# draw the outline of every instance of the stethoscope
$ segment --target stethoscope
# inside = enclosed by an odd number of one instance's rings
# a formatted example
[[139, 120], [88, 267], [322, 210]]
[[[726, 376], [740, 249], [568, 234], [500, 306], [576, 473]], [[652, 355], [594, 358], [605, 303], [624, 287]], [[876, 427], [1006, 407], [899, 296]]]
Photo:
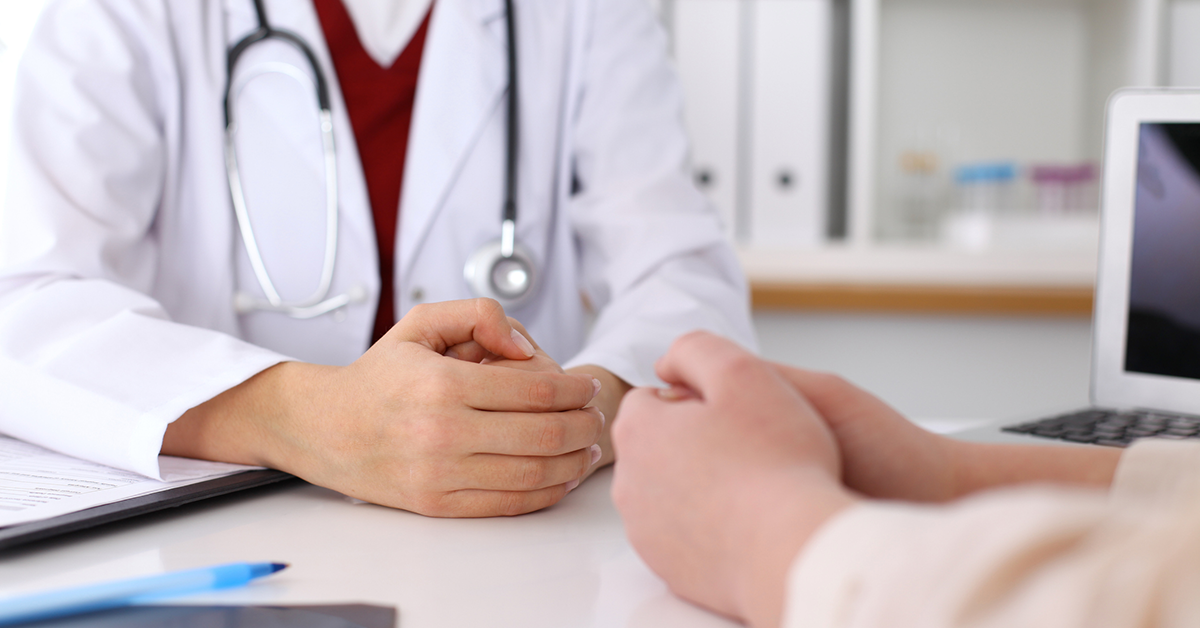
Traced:
[[[265, 300], [240, 291], [235, 294], [234, 307], [239, 314], [257, 311], [278, 312], [297, 319], [314, 318], [366, 300], [366, 289], [356, 286], [341, 294], [330, 296], [337, 246], [339, 217], [336, 155], [328, 83], [311, 48], [295, 33], [271, 27], [262, 0], [253, 0], [259, 27], [231, 47], [227, 55], [227, 83], [224, 96], [226, 170], [233, 204], [242, 240]], [[233, 114], [233, 101], [251, 79], [269, 73], [279, 73], [315, 88], [318, 104], [326, 188], [326, 239], [320, 282], [311, 297], [297, 302], [287, 302], [280, 295], [267, 270], [251, 224], [238, 164], [234, 139], [237, 128]], [[500, 238], [483, 245], [470, 256], [464, 267], [464, 278], [476, 296], [493, 298], [509, 309], [522, 305], [533, 293], [539, 277], [530, 252], [516, 240], [518, 136], [518, 96], [516, 42], [512, 0], [505, 0], [509, 83], [506, 126], [507, 138], [505, 191]], [[233, 79], [235, 66], [244, 52], [254, 44], [273, 38], [291, 44], [303, 54], [311, 68], [315, 82], [292, 65], [268, 62], [242, 77], [236, 90]]]

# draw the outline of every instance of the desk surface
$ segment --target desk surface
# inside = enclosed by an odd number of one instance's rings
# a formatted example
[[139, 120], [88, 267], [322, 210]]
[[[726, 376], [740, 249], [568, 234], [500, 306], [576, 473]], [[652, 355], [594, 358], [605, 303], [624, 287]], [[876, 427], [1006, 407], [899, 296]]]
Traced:
[[334, 492], [295, 481], [156, 514], [0, 554], [0, 595], [10, 594], [235, 561], [278, 561], [291, 563], [291, 569], [242, 589], [179, 600], [187, 603], [252, 604], [370, 603], [397, 607], [400, 628], [507, 626], [560, 628], [577, 627], [730, 627], [733, 623], [676, 599], [633, 552], [609, 496], [611, 469], [599, 473], [550, 510], [510, 519], [438, 520], [354, 501]]

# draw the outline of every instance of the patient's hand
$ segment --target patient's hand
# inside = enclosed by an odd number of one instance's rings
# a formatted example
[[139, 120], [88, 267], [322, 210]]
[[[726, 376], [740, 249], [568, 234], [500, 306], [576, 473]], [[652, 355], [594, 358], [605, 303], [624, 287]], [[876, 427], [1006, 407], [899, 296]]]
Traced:
[[957, 496], [953, 450], [955, 442], [927, 431], [911, 422], [878, 398], [836, 375], [805, 370], [776, 364], [774, 369], [804, 395], [826, 422], [836, 438], [843, 463], [842, 477], [847, 487], [871, 497], [920, 501], [943, 501]]
[[620, 462], [614, 473], [613, 497], [624, 518], [629, 540], [650, 566], [677, 594], [724, 614], [748, 620], [757, 627], [778, 624], [787, 571], [798, 550], [824, 521], [854, 501], [836, 481], [840, 473], [839, 456], [831, 434], [806, 400], [772, 367], [728, 341], [703, 332], [680, 338], [658, 365], [659, 376], [674, 387], [669, 390], [636, 389], [628, 395], [613, 429]]

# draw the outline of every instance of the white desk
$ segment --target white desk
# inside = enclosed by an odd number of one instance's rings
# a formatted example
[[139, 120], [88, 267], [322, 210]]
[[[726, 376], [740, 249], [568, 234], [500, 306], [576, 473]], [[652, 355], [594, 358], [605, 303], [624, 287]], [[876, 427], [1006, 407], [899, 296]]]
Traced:
[[31, 591], [235, 561], [278, 561], [292, 564], [288, 570], [242, 589], [183, 599], [186, 603], [255, 604], [367, 603], [397, 607], [400, 628], [490, 627], [619, 627], [623, 628], [728, 627], [733, 623], [676, 599], [632, 551], [609, 495], [611, 469], [600, 472], [552, 509], [512, 519], [439, 520], [353, 501], [331, 491], [297, 482], [151, 515], [0, 554], [0, 593]]

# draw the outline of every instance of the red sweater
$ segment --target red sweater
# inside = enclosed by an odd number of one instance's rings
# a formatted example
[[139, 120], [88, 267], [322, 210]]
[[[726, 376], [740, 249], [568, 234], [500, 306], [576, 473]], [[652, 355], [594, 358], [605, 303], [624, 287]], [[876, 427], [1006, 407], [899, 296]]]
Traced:
[[350, 17], [341, 0], [314, 0], [315, 6], [331, 56], [355, 137], [372, 209], [378, 251], [381, 288], [372, 341], [378, 340], [396, 321], [394, 302], [394, 276], [399, 206], [409, 137], [419, 73], [429, 22], [428, 15], [407, 46], [390, 68], [382, 68], [363, 48]]

